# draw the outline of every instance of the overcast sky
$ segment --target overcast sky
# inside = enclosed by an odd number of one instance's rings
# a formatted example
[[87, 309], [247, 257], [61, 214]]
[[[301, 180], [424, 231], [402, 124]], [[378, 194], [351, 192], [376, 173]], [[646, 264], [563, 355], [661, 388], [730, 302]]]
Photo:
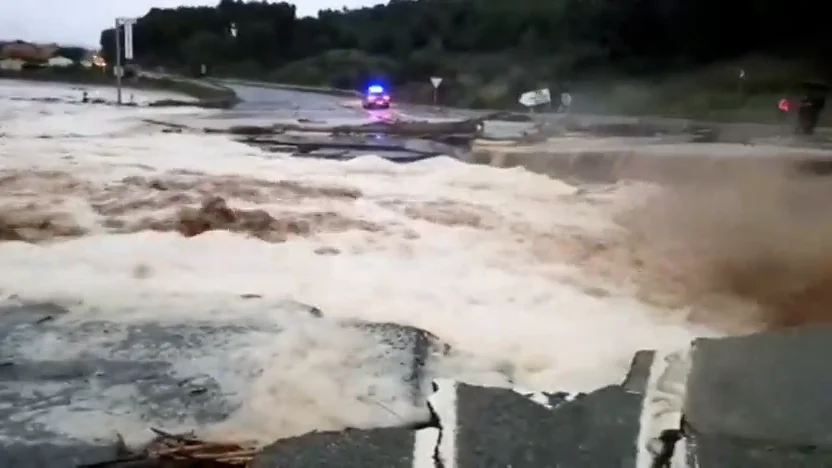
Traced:
[[[92, 47], [97, 47], [101, 30], [111, 26], [116, 16], [142, 16], [152, 7], [168, 8], [183, 5], [216, 5], [220, 0], [29, 0], [0, 0], [0, 40], [20, 40], [51, 42]], [[363, 6], [386, 2], [379, 0], [296, 0], [298, 16], [316, 15], [319, 9]]]

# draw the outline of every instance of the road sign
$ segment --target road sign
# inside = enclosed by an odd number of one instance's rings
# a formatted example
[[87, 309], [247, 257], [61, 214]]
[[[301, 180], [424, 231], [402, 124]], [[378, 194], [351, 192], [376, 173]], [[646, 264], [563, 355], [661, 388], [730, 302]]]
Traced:
[[438, 88], [442, 82], [444, 80], [440, 77], [431, 77], [430, 79], [434, 89], [433, 92], [433, 99], [434, 105], [438, 105]]
[[124, 49], [124, 58], [131, 61], [134, 57], [133, 40], [133, 26], [132, 22], [128, 22], [124, 24], [124, 36], [125, 40]]
[[[124, 33], [124, 58], [131, 61], [134, 57], [133, 38], [133, 26], [136, 22], [136, 18], [130, 18], [122, 17], [116, 19], [116, 27], [122, 26]], [[116, 31], [117, 35], [118, 31]]]
[[740, 69], [739, 75], [739, 79], [744, 79], [746, 75], [746, 73], [744, 69]]
[[[116, 63], [114, 69], [114, 75], [116, 76], [117, 92], [117, 104], [122, 105], [122, 79], [124, 72], [122, 58], [129, 60], [133, 59], [133, 33], [132, 26], [137, 20], [134, 18], [119, 17], [115, 19], [115, 35]], [[124, 55], [122, 55], [121, 32], [120, 28], [124, 29]]]
[[566, 109], [570, 106], [572, 102], [572, 98], [571, 94], [567, 92], [563, 92], [562, 94], [561, 92], [561, 103]]
[[518, 102], [524, 106], [529, 107], [533, 107], [550, 103], [551, 101], [551, 96], [549, 88], [545, 88], [526, 92], [519, 97]]

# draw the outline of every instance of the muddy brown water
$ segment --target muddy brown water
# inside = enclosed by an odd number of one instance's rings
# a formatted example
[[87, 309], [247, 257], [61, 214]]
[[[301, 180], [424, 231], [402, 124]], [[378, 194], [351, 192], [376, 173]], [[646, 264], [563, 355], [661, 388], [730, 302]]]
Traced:
[[832, 177], [832, 153], [808, 149], [743, 146], [701, 147], [686, 153], [683, 146], [666, 145], [665, 150], [631, 148], [576, 151], [514, 151], [503, 148], [479, 148], [467, 157], [468, 162], [503, 167], [521, 167], [575, 184], [613, 184], [625, 180], [656, 183], [660, 190], [643, 202], [617, 215], [623, 233], [615, 239], [579, 239], [586, 251], [579, 263], [584, 268], [601, 269], [614, 280], [631, 281], [643, 300], [690, 311], [690, 321], [731, 329], [738, 322], [755, 324], [751, 328], [779, 328], [819, 322], [832, 322]]

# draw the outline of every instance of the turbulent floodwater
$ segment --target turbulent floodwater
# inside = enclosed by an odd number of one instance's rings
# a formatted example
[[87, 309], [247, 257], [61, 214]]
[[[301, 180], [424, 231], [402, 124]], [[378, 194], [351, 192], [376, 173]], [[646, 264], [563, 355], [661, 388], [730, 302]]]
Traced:
[[[314, 305], [331, 317], [402, 323], [430, 330], [457, 350], [441, 364], [438, 373], [476, 383], [513, 384], [534, 389], [589, 390], [622, 380], [635, 350], [685, 346], [693, 337], [755, 330], [794, 305], [795, 295], [826, 277], [816, 255], [832, 237], [814, 217], [791, 210], [790, 228], [776, 222], [785, 210], [776, 191], [761, 199], [754, 183], [696, 189], [694, 184], [673, 188], [634, 182], [582, 188], [526, 171], [465, 164], [447, 157], [400, 166], [370, 155], [347, 162], [320, 161], [269, 154], [215, 135], [161, 134], [140, 118], [183, 110], [119, 109], [24, 101], [2, 101], [0, 111], [0, 238], [0, 293], [8, 301], [54, 302], [71, 309], [71, 320], [101, 319], [121, 323], [239, 323], [254, 320], [287, 328], [279, 341], [255, 334], [214, 343], [223, 354], [180, 364], [212, 373], [245, 409], [234, 416], [235, 430], [254, 431], [266, 439], [305, 430], [371, 423], [372, 416], [352, 414], [348, 404], [355, 388], [368, 383], [343, 381], [343, 369], [363, 365], [356, 355], [362, 337], [339, 330], [311, 332], [302, 319], [281, 313], [277, 304], [288, 299]], [[46, 339], [31, 345], [59, 356], [105, 353], [95, 342], [67, 344]], [[124, 413], [99, 417], [100, 424], [109, 428], [141, 425]], [[67, 419], [60, 425], [77, 438], [86, 432]], [[0, 96], [21, 95], [22, 87], [2, 85]], [[26, 88], [27, 95], [43, 94], [47, 88]]]

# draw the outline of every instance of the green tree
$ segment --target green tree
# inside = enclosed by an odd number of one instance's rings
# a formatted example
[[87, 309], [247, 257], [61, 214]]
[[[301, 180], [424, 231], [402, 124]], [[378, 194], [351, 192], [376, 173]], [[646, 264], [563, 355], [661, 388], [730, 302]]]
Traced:
[[62, 47], [57, 51], [57, 55], [65, 57], [74, 61], [79, 62], [85, 59], [87, 54], [87, 50], [83, 48], [79, 47]]
[[201, 31], [193, 34], [181, 44], [181, 51], [190, 66], [208, 65], [212, 65], [225, 62], [227, 54], [228, 44], [227, 40], [220, 35], [209, 31]]

